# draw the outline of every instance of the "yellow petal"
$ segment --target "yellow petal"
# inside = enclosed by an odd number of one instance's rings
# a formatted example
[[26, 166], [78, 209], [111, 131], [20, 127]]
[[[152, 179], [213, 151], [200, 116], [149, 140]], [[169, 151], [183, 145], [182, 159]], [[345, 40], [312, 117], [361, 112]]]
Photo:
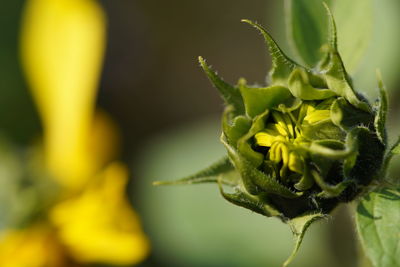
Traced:
[[119, 133], [117, 127], [110, 116], [106, 112], [102, 111], [96, 111], [92, 125], [90, 138], [89, 143], [89, 151], [91, 151], [91, 161], [93, 162], [93, 166], [95, 170], [100, 170], [104, 166], [109, 163], [116, 158], [119, 153], [120, 144], [119, 143]]
[[328, 119], [330, 119], [330, 110], [314, 110], [306, 115], [303, 121], [311, 124], [315, 123]]
[[255, 137], [256, 145], [261, 146], [271, 147], [274, 142], [279, 141], [284, 141], [286, 140], [287, 132], [281, 127], [277, 124], [268, 124], [265, 130], [256, 134]]
[[22, 61], [27, 78], [42, 119], [44, 129], [46, 158], [50, 170], [63, 185], [70, 187], [76, 187], [85, 182], [85, 178], [90, 171], [90, 163], [88, 159], [88, 147], [89, 129], [92, 121], [95, 97], [103, 57], [105, 42], [105, 18], [102, 10], [94, 0], [28, 0], [24, 13], [21, 40], [21, 47]]
[[285, 115], [274, 111], [272, 114], [273, 117], [276, 122], [277, 128], [282, 135], [286, 135], [287, 136], [290, 132], [288, 126], [291, 125], [291, 121], [290, 118]]
[[289, 161], [288, 166], [291, 171], [302, 174], [303, 172], [303, 163], [299, 155], [295, 152], [291, 152], [289, 156]]
[[69, 266], [64, 250], [56, 238], [54, 231], [47, 225], [35, 225], [26, 229], [14, 230], [8, 230], [0, 234], [0, 266], [5, 267], [41, 267], [45, 266], [60, 267], [65, 267]]
[[289, 163], [289, 150], [287, 146], [283, 143], [281, 143], [280, 146], [282, 155], [283, 165], [287, 166], [286, 165]]
[[288, 130], [287, 126], [285, 125], [279, 124], [275, 124], [275, 126], [278, 131], [280, 135], [284, 136], [288, 136], [289, 131]]
[[60, 237], [64, 244], [69, 250], [76, 260], [83, 263], [98, 262], [113, 264], [120, 264], [127, 265], [136, 263], [144, 259], [147, 255], [149, 251], [149, 242], [143, 233], [137, 215], [133, 212], [125, 195], [125, 187], [127, 180], [127, 171], [125, 167], [117, 162], [109, 165], [93, 184], [86, 188], [82, 194], [67, 200], [57, 205], [51, 212], [51, 220], [58, 227]]
[[280, 144], [280, 142], [274, 142], [269, 151], [270, 160], [276, 163], [279, 163], [281, 161], [282, 157], [281, 149]]

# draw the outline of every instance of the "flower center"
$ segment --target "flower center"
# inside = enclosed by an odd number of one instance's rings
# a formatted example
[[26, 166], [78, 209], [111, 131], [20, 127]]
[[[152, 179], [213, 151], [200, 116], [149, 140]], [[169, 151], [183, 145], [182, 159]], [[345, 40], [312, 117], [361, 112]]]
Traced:
[[266, 157], [275, 165], [282, 164], [279, 173], [281, 177], [286, 177], [288, 170], [298, 174], [304, 174], [304, 158], [308, 156], [298, 150], [299, 146], [309, 146], [312, 140], [306, 137], [303, 132], [306, 128], [330, 119], [330, 106], [333, 100], [333, 98], [322, 102], [317, 105], [315, 102], [310, 102], [304, 103], [298, 108], [292, 111], [281, 112], [279, 111], [272, 111], [268, 121], [264, 130], [255, 135], [255, 142], [256, 146], [269, 148]]

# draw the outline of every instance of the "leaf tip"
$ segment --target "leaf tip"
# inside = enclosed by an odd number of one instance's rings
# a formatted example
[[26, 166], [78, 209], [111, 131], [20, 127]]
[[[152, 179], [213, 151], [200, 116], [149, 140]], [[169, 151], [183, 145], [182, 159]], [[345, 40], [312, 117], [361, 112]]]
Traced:
[[202, 56], [198, 56], [198, 60], [201, 65], [203, 65], [205, 62], [204, 58]]
[[248, 19], [241, 19], [241, 22], [246, 23], [254, 27], [259, 30], [262, 34], [266, 34], [265, 33], [263, 33], [267, 31], [259, 24], [255, 22]]
[[201, 56], [198, 57], [198, 61], [200, 64], [200, 66], [205, 72], [208, 68], [209, 70], [209, 68], [206, 63], [205, 59]]
[[380, 69], [377, 69], [375, 70], [376, 76], [378, 83], [379, 88], [381, 88], [381, 89], [385, 87], [383, 81], [382, 74]]
[[327, 12], [329, 21], [330, 29], [330, 33], [329, 42], [333, 49], [335, 49], [337, 52], [338, 47], [337, 46], [337, 32], [336, 25], [333, 14], [328, 4], [324, 1], [322, 3]]

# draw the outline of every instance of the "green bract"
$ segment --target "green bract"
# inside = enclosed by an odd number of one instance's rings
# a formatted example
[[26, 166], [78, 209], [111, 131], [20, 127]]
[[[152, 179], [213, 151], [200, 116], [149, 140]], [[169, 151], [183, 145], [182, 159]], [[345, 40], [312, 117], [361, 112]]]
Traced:
[[227, 84], [199, 57], [200, 63], [209, 78], [225, 100], [226, 106], [222, 119], [222, 133], [221, 140], [227, 150], [227, 157], [197, 174], [172, 183], [196, 183], [213, 182], [218, 183], [223, 197], [230, 202], [266, 216], [275, 216], [288, 223], [297, 239], [296, 247], [292, 256], [296, 253], [306, 229], [313, 221], [322, 218], [340, 203], [351, 201], [368, 187], [379, 176], [386, 145], [385, 123], [387, 102], [385, 92], [381, 84], [381, 99], [373, 108], [353, 87], [337, 49], [335, 23], [330, 16], [331, 38], [323, 48], [325, 56], [313, 69], [303, 67], [286, 56], [266, 30], [262, 26], [247, 20], [243, 20], [259, 30], [263, 35], [272, 58], [272, 68], [268, 76], [268, 87], [249, 86], [244, 79], [240, 79], [236, 86]]

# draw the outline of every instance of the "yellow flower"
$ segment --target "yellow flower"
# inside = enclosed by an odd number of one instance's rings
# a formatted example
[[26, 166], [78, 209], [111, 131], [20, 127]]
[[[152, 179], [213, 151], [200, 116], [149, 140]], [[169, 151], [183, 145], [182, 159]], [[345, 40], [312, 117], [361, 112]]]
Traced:
[[105, 18], [101, 8], [94, 0], [28, 0], [23, 21], [21, 51], [24, 68], [42, 119], [44, 131], [44, 150], [45, 166], [51, 177], [60, 185], [61, 194], [54, 204], [45, 211], [41, 218], [22, 229], [9, 229], [2, 232], [0, 242], [0, 266], [27, 267], [53, 267], [70, 266], [71, 262], [78, 264], [95, 263], [118, 264], [128, 265], [138, 263], [148, 255], [149, 243], [142, 231], [138, 218], [132, 209], [125, 195], [125, 188], [128, 177], [126, 166], [114, 161], [116, 141], [116, 135], [110, 119], [103, 113], [95, 113], [94, 101], [105, 47]]
[[141, 232], [141, 228], [136, 215], [130, 207], [128, 201], [124, 196], [124, 192], [128, 174], [126, 169], [121, 163], [112, 163], [100, 173], [98, 179], [96, 179], [78, 196], [65, 201], [57, 205], [52, 211], [50, 215], [53, 222], [59, 229], [59, 235], [63, 243], [70, 251], [74, 258], [81, 262], [111, 262], [115, 264], [128, 264], [139, 261], [145, 257], [148, 253], [149, 247], [147, 239]]
[[29, 0], [25, 9], [21, 38], [21, 45], [22, 61], [30, 87], [37, 103], [43, 124], [46, 159], [49, 170], [62, 185], [74, 189], [82, 186], [93, 171], [92, 161], [87, 147], [90, 129], [93, 117], [94, 104], [105, 44], [105, 17], [101, 8], [94, 0]]
[[29, 229], [19, 230], [10, 230], [3, 232], [0, 238], [0, 266], [5, 267], [43, 267], [47, 266], [56, 267], [67, 267], [68, 263], [65, 257], [65, 251], [58, 241], [52, 228], [44, 224], [32, 225]]

